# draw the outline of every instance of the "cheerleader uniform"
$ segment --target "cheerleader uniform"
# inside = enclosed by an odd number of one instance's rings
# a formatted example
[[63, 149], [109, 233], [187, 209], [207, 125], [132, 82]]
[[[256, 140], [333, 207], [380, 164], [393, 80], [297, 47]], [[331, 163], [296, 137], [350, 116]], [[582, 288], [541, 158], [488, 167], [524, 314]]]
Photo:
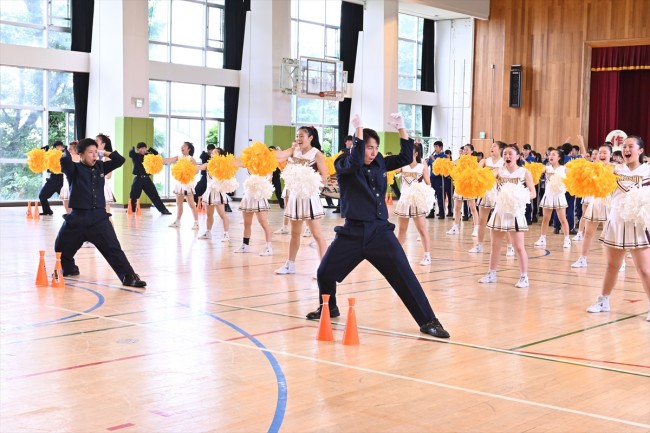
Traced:
[[592, 199], [588, 204], [587, 208], [583, 214], [583, 218], [588, 221], [597, 222], [604, 222], [608, 220], [610, 203], [611, 198], [607, 197], [603, 198], [587, 197]]
[[[267, 197], [259, 200], [256, 200], [249, 195], [247, 190], [245, 188], [244, 194], [240, 202], [239, 210], [245, 212], [257, 212], [270, 211], [270, 205]], [[269, 175], [265, 177], [271, 184], [272, 176], [273, 175]]]
[[[493, 188], [485, 194], [485, 196], [478, 199], [477, 204], [478, 207], [485, 208], [494, 209], [496, 202], [497, 187], [496, 184]], [[497, 162], [493, 162], [492, 158], [490, 157], [486, 159], [485, 167], [491, 168], [494, 173], [498, 175], [500, 169], [504, 164], [503, 158], [500, 158]]]
[[[320, 198], [320, 193], [317, 192], [307, 199], [298, 198], [297, 195], [289, 191], [289, 196], [285, 203], [285, 211], [284, 216], [292, 220], [301, 220], [318, 219], [323, 217], [325, 213]], [[316, 156], [320, 151], [315, 148], [311, 148], [308, 152], [303, 155], [299, 148], [295, 150], [293, 156], [288, 159], [288, 164], [299, 164], [309, 166], [318, 173], [316, 160]]]
[[617, 178], [617, 188], [612, 194], [610, 211], [609, 216], [605, 223], [604, 228], [599, 240], [608, 246], [620, 249], [633, 249], [650, 247], [650, 233], [647, 228], [642, 227], [632, 222], [625, 222], [620, 215], [620, 210], [626, 193], [635, 187], [650, 186], [650, 164], [642, 164], [633, 171], [626, 164], [616, 165], [614, 172]]
[[566, 175], [566, 168], [563, 166], [559, 166], [555, 170], [551, 165], [547, 165], [545, 170], [546, 184], [545, 193], [540, 203], [541, 208], [554, 209], [560, 209], [567, 208], [568, 206], [567, 200], [564, 192], [556, 194], [551, 191], [550, 185], [552, 176], [556, 174], [561, 175]]
[[402, 180], [401, 198], [397, 203], [394, 210], [394, 214], [400, 216], [398, 217], [411, 218], [425, 216], [429, 213], [429, 209], [421, 209], [414, 206], [410, 206], [403, 198], [404, 194], [412, 185], [423, 181], [423, 176], [424, 164], [419, 163], [412, 168], [410, 166], [405, 166], [401, 168]]
[[206, 172], [207, 178], [207, 187], [205, 192], [202, 196], [202, 202], [207, 205], [225, 205], [229, 203], [229, 198], [227, 194], [225, 194], [220, 191], [218, 181], [211, 176], [210, 174]]
[[68, 177], [64, 175], [63, 180], [63, 184], [61, 190], [59, 194], [59, 198], [62, 200], [68, 200], [69, 198], [69, 184], [67, 178]]
[[[516, 215], [508, 213], [502, 212], [495, 200], [495, 206], [488, 222], [487, 227], [493, 230], [508, 232], [513, 231], [517, 232], [524, 231], [528, 231], [528, 227], [524, 212]], [[496, 184], [497, 192], [504, 183], [514, 183], [526, 187], [525, 183], [527, 170], [522, 167], [517, 168], [512, 174], [504, 167], [500, 167], [497, 176]]]
[[[176, 195], [190, 196], [194, 196], [195, 192], [195, 183], [193, 178], [189, 183], [185, 184], [181, 184], [180, 182], [177, 182], [174, 188], [173, 193]], [[196, 165], [196, 162], [192, 156], [186, 156], [182, 158], [189, 158], [192, 162], [192, 163]]]
[[105, 202], [108, 204], [113, 203], [116, 201], [113, 193], [112, 188], [109, 184], [109, 179], [106, 179], [106, 181], [104, 185], [104, 192]]

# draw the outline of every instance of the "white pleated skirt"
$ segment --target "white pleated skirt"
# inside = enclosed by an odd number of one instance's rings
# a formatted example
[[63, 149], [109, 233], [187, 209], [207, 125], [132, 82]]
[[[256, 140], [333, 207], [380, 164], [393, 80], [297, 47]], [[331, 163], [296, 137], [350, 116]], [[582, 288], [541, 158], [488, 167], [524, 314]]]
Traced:
[[289, 191], [288, 198], [285, 203], [285, 209], [284, 216], [292, 220], [309, 220], [322, 218], [324, 215], [324, 209], [321, 202], [319, 194], [315, 194], [307, 199], [299, 199], [296, 194]]
[[500, 212], [495, 208], [491, 215], [487, 225], [487, 227], [493, 230], [507, 232], [519, 232], [528, 231], [528, 227], [524, 214], [516, 215]]
[[554, 194], [547, 190], [546, 190], [545, 194], [540, 202], [540, 207], [544, 208], [553, 209], [558, 209], [567, 208], [568, 204], [564, 193], [558, 194]]
[[214, 190], [210, 188], [202, 195], [202, 202], [207, 205], [224, 205], [229, 203], [229, 198], [227, 194], [223, 193], [218, 190]]
[[59, 194], [59, 198], [62, 200], [68, 200], [69, 198], [69, 185], [66, 177], [64, 175], [64, 178], [63, 185]]
[[428, 210], [420, 209], [415, 206], [412, 206], [400, 200], [395, 204], [394, 209], [394, 214], [400, 217], [408, 218], [412, 218], [426, 216], [429, 212]]
[[464, 197], [460, 195], [454, 193], [453, 196], [453, 200], [462, 200], [460, 201], [469, 200], [475, 200], [478, 198], [476, 197]]
[[616, 211], [612, 209], [606, 222], [599, 240], [607, 246], [619, 249], [637, 249], [650, 247], [650, 232], [643, 227], [632, 222], [626, 222], [620, 217]]
[[270, 205], [267, 199], [255, 200], [246, 196], [245, 194], [242, 199], [240, 203], [239, 210], [245, 212], [262, 212], [270, 210]]
[[485, 208], [493, 209], [496, 205], [496, 192], [494, 191], [489, 191], [485, 196], [478, 199], [476, 203], [478, 207]]
[[116, 201], [111, 186], [106, 182], [104, 186], [104, 192], [105, 202], [108, 203], [113, 203]]
[[190, 195], [194, 195], [195, 193], [195, 186], [194, 182], [193, 182], [186, 184], [182, 184], [177, 182], [174, 188], [173, 193], [176, 195], [184, 195], [182, 196]]
[[583, 218], [588, 221], [599, 222], [604, 222], [608, 220], [609, 212], [609, 204], [607, 199], [599, 199], [601, 198], [592, 200], [589, 204], [583, 215]]

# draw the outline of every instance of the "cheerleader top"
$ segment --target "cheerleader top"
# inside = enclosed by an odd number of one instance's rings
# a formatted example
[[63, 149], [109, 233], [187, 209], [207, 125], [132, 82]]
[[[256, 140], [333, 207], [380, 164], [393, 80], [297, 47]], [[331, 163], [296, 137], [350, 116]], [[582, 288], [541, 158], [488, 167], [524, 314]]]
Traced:
[[495, 162], [494, 163], [492, 157], [488, 157], [485, 161], [485, 166], [489, 168], [498, 169], [504, 166], [504, 162], [503, 158], [501, 158]]
[[547, 181], [551, 181], [550, 180], [555, 173], [559, 174], [560, 175], [566, 175], [566, 167], [562, 165], [561, 165], [554, 169], [552, 165], [550, 165], [550, 164], [546, 166], [545, 171], [545, 176]]
[[502, 185], [507, 183], [511, 183], [526, 186], [525, 182], [527, 169], [523, 167], [518, 167], [515, 171], [511, 173], [504, 165], [498, 169], [498, 172], [496, 178], [496, 185], [499, 190]]
[[645, 163], [638, 166], [636, 169], [632, 170], [625, 164], [619, 164], [615, 166], [614, 173], [617, 179], [617, 189], [612, 194], [611, 208], [619, 209], [621, 204], [625, 196], [625, 194], [633, 188], [637, 188], [650, 186], [650, 164]]
[[309, 166], [316, 172], [318, 172], [318, 169], [316, 161], [316, 155], [320, 152], [317, 148], [313, 147], [309, 151], [303, 154], [299, 148], [294, 150], [293, 156], [288, 158], [288, 163], [295, 164], [299, 164]]
[[402, 193], [408, 190], [412, 184], [422, 182], [423, 178], [424, 165], [421, 162], [412, 167], [408, 165], [401, 168], [402, 184]]

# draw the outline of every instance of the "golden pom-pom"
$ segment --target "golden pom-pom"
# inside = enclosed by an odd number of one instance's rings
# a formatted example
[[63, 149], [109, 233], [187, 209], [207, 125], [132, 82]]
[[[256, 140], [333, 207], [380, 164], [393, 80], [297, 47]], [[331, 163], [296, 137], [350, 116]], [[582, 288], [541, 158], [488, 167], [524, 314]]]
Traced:
[[254, 143], [242, 151], [241, 158], [242, 165], [249, 170], [251, 174], [262, 176], [266, 176], [274, 171], [278, 165], [274, 152], [270, 150], [267, 146], [259, 142], [252, 142]]
[[153, 175], [160, 173], [163, 169], [163, 159], [161, 155], [146, 154], [143, 161], [143, 165], [147, 173]]
[[567, 164], [567, 173], [563, 181], [567, 188], [567, 191], [572, 195], [579, 197], [593, 196], [597, 198], [603, 198], [608, 196], [617, 188], [616, 177], [613, 171], [613, 167], [605, 164], [599, 161], [594, 163], [587, 161], [573, 164], [577, 159]]
[[171, 171], [172, 175], [176, 180], [182, 184], [188, 184], [192, 182], [197, 172], [196, 166], [189, 157], [182, 157], [172, 166]]
[[473, 171], [478, 168], [478, 162], [476, 157], [471, 155], [462, 155], [455, 163], [454, 167], [451, 172], [452, 179], [455, 175], [459, 175], [463, 171], [469, 170]]
[[46, 150], [42, 149], [33, 149], [27, 153], [27, 163], [28, 167], [32, 172], [36, 173], [40, 173], [47, 169], [45, 159]]
[[433, 171], [434, 175], [450, 176], [451, 172], [453, 168], [453, 163], [450, 159], [446, 158], [436, 158], [432, 166]]
[[235, 163], [234, 155], [230, 154], [225, 155], [213, 155], [208, 162], [207, 169], [211, 177], [220, 180], [227, 180], [234, 177], [239, 167]]
[[535, 185], [539, 184], [542, 175], [545, 171], [545, 165], [541, 163], [535, 162], [530, 163], [525, 163], [524, 168], [528, 170], [531, 174]]
[[396, 170], [391, 171], [387, 172], [387, 186], [389, 186], [389, 187], [394, 184], [395, 180]]
[[326, 164], [327, 168], [328, 176], [332, 176], [336, 174], [335, 165], [335, 160], [343, 153], [340, 151], [336, 154], [325, 158], [326, 160]]
[[496, 178], [491, 168], [484, 167], [480, 169], [469, 169], [459, 170], [452, 174], [456, 194], [468, 198], [482, 197], [493, 188], [496, 182]]
[[60, 160], [63, 154], [61, 150], [56, 149], [52, 149], [48, 151], [44, 155], [45, 160], [46, 168], [50, 171], [55, 174], [61, 174], [61, 167]]

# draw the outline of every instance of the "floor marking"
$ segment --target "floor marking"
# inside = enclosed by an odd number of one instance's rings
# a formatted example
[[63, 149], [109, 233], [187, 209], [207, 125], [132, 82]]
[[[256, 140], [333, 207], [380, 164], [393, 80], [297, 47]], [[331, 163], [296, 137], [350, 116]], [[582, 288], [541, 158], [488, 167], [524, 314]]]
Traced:
[[110, 431], [114, 431], [129, 427], [136, 425], [132, 423], [124, 423], [126, 424], [115, 425], [117, 426], [108, 427], [106, 430]]
[[650, 365], [644, 365], [618, 362], [602, 360], [598, 360], [586, 358], [578, 357], [563, 355], [559, 355], [527, 351], [520, 351], [523, 353], [533, 354], [540, 355], [557, 357], [562, 358], [574, 359], [579, 360], [583, 360], [595, 362], [622, 365], [650, 369]]

